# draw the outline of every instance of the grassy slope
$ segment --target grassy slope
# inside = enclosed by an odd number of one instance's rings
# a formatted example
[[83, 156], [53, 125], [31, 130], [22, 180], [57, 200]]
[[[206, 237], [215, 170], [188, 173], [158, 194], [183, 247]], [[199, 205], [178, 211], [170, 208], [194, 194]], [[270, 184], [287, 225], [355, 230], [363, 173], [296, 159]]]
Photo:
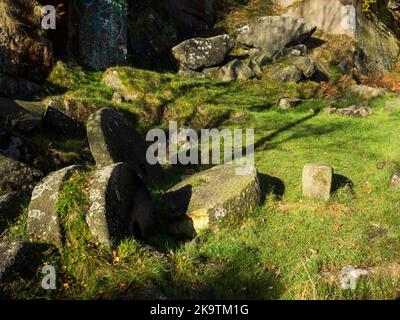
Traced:
[[[133, 296], [137, 288], [152, 282], [157, 283], [170, 298], [199, 298], [212, 296], [216, 298], [307, 299], [365, 298], [395, 299], [400, 282], [388, 280], [363, 282], [354, 292], [340, 290], [337, 286], [324, 284], [317, 276], [319, 271], [337, 270], [344, 265], [372, 266], [400, 260], [400, 241], [399, 194], [387, 188], [389, 176], [396, 169], [400, 144], [398, 139], [400, 111], [387, 112], [387, 106], [400, 105], [398, 97], [392, 95], [369, 102], [375, 111], [372, 116], [365, 119], [331, 116], [316, 111], [330, 103], [345, 107], [360, 99], [346, 94], [334, 100], [318, 99], [307, 101], [293, 111], [283, 112], [276, 109], [275, 104], [279, 96], [297, 96], [313, 85], [278, 85], [269, 80], [229, 83], [182, 79], [174, 75], [122, 68], [120, 72], [130, 88], [140, 93], [137, 101], [119, 106], [135, 114], [143, 131], [159, 125], [165, 128], [168, 120], [177, 120], [197, 128], [214, 127], [256, 128], [256, 164], [265, 183], [279, 179], [285, 188], [283, 199], [278, 199], [270, 193], [264, 205], [256, 211], [229, 218], [200, 235], [198, 243], [178, 243], [162, 233], [150, 242], [169, 255], [172, 265], [157, 256], [153, 256], [134, 241], [127, 241], [114, 253], [95, 247], [88, 235], [81, 241], [75, 240], [88, 233], [79, 217], [86, 211], [85, 177], [74, 177], [66, 188], [60, 203], [60, 213], [68, 222], [71, 215], [73, 228], [68, 229], [70, 245], [62, 251], [61, 267], [63, 287], [53, 297], [66, 298]], [[58, 68], [50, 79], [52, 86], [57, 85], [66, 88], [65, 97], [96, 107], [112, 106], [112, 92], [100, 83], [101, 74]], [[303, 200], [301, 196], [301, 173], [303, 165], [310, 162], [325, 162], [334, 166], [336, 172], [353, 181], [354, 189], [346, 187], [339, 190], [327, 204]], [[168, 181], [152, 190], [156, 200], [158, 212], [165, 210], [158, 196], [160, 192], [173, 185], [186, 170], [172, 167]], [[48, 295], [35, 286], [27, 291], [20, 285], [14, 295], [23, 297]], [[24, 218], [5, 235], [12, 238], [24, 238]], [[382, 228], [389, 232], [383, 237], [372, 238], [371, 234]], [[386, 169], [378, 170], [376, 165], [384, 160], [390, 163]], [[230, 120], [231, 115], [244, 115], [245, 119], [238, 122]]]

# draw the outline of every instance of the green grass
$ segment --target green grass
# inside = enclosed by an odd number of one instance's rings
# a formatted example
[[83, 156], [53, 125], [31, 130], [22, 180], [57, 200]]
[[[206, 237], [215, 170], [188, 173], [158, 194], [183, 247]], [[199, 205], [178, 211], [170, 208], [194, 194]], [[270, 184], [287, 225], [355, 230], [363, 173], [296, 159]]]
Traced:
[[[143, 94], [139, 100], [117, 106], [136, 116], [142, 132], [154, 126], [167, 127], [169, 120], [178, 120], [180, 125], [188, 124], [196, 128], [254, 128], [256, 135], [256, 165], [268, 190], [275, 190], [269, 183], [280, 181], [284, 186], [283, 198], [268, 194], [265, 203], [254, 212], [244, 212], [237, 216], [229, 217], [202, 233], [195, 242], [180, 242], [167, 236], [162, 229], [164, 206], [160, 194], [179, 181], [180, 176], [202, 168], [169, 168], [168, 180], [151, 189], [159, 216], [159, 233], [149, 243], [164, 252], [166, 258], [155, 256], [139, 242], [128, 238], [113, 253], [97, 245], [91, 238], [84, 220], [88, 204], [86, 189], [88, 173], [77, 174], [67, 183], [58, 204], [58, 213], [62, 218], [66, 241], [60, 259], [62, 286], [52, 298], [105, 298], [132, 297], [137, 289], [154, 282], [169, 298], [194, 299], [208, 298], [267, 299], [396, 299], [400, 281], [393, 279], [372, 279], [361, 282], [356, 291], [343, 291], [337, 285], [324, 283], [317, 275], [323, 271], [336, 271], [348, 264], [364, 267], [379, 265], [400, 260], [400, 240], [399, 193], [388, 189], [389, 174], [398, 169], [400, 144], [399, 133], [400, 110], [387, 111], [386, 105], [397, 98], [393, 95], [369, 101], [374, 113], [368, 118], [341, 117], [318, 112], [327, 105], [344, 107], [361, 102], [359, 97], [346, 93], [334, 99], [320, 99], [314, 84], [277, 84], [269, 79], [230, 83], [183, 79], [172, 74], [120, 68], [123, 80], [131, 89]], [[327, 204], [304, 200], [301, 193], [301, 174], [304, 164], [313, 162], [330, 163], [337, 173], [349, 179], [355, 187], [341, 187]], [[112, 92], [101, 84], [101, 74], [65, 69], [64, 80], [49, 78], [58, 86], [66, 88], [65, 94], [74, 99], [86, 99], [99, 108], [106, 105], [112, 106]], [[275, 108], [278, 98], [284, 96], [302, 97], [306, 91], [309, 99], [293, 110], [284, 112]], [[24, 238], [24, 215], [16, 226], [5, 235], [12, 238]], [[368, 235], [377, 228], [387, 229], [387, 236], [372, 238]], [[82, 146], [76, 142], [65, 142], [63, 149], [77, 150]], [[384, 161], [389, 164], [385, 169], [377, 170], [377, 164]], [[27, 297], [25, 288], [19, 288], [16, 295]], [[240, 120], [230, 120], [233, 114], [245, 114]]]

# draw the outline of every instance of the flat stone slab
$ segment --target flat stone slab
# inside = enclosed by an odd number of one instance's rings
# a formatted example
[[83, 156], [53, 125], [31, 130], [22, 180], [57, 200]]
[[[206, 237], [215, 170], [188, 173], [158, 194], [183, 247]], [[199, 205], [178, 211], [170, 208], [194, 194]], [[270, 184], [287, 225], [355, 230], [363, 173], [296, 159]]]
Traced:
[[37, 240], [45, 241], [59, 245], [62, 245], [62, 234], [59, 217], [56, 212], [56, 206], [60, 192], [63, 190], [64, 185], [74, 173], [82, 169], [82, 167], [73, 165], [52, 173], [47, 176], [34, 188], [28, 210], [27, 230], [30, 235]]
[[154, 210], [151, 198], [144, 184], [138, 176], [124, 163], [117, 163], [100, 169], [95, 172], [93, 176], [93, 181], [90, 191], [90, 207], [86, 219], [88, 225], [92, 234], [98, 242], [109, 247], [114, 247], [123, 239], [134, 237], [146, 239], [152, 232], [154, 228]]
[[330, 165], [324, 164], [308, 164], [304, 166], [302, 177], [303, 191], [303, 197], [307, 198], [326, 201], [330, 199], [330, 195], [332, 187], [333, 177], [333, 169]]
[[162, 167], [158, 164], [154, 165], [150, 165], [146, 158], [147, 146], [145, 141], [135, 129], [128, 122], [124, 117], [114, 110], [107, 108], [103, 108], [89, 117], [87, 124], [87, 134], [91, 151], [96, 163], [100, 167], [105, 167], [116, 163], [123, 162], [127, 164], [130, 168], [136, 172], [145, 183], [150, 183], [162, 178], [163, 174]]
[[229, 215], [235, 214], [247, 210], [251, 210], [260, 204], [262, 196], [257, 170], [254, 167], [250, 175], [236, 175], [236, 169], [240, 166], [234, 165], [221, 165], [208, 170], [194, 175], [186, 179], [172, 188], [165, 194], [165, 198], [172, 207], [171, 218], [179, 218], [167, 228], [173, 234], [191, 237], [196, 233], [206, 228], [212, 223]]

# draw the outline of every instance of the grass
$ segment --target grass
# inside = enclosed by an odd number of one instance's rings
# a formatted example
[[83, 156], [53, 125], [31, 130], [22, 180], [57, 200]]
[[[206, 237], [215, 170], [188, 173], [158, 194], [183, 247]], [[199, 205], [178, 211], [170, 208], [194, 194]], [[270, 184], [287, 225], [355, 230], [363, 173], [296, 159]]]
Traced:
[[[189, 125], [195, 128], [255, 128], [256, 164], [267, 190], [281, 191], [281, 196], [267, 192], [265, 203], [254, 212], [246, 212], [226, 218], [199, 235], [196, 241], [182, 242], [167, 236], [162, 229], [163, 215], [166, 209], [161, 199], [161, 193], [176, 183], [181, 176], [200, 169], [173, 167], [168, 168], [168, 179], [151, 189], [157, 209], [159, 224], [158, 234], [149, 243], [162, 251], [164, 256], [155, 255], [141, 243], [129, 238], [114, 251], [105, 250], [92, 240], [83, 219], [88, 206], [87, 189], [88, 173], [75, 174], [66, 185], [58, 202], [58, 213], [62, 219], [66, 244], [60, 252], [59, 265], [60, 287], [50, 298], [134, 298], [138, 289], [156, 284], [169, 298], [190, 299], [214, 298], [222, 299], [398, 299], [399, 280], [390, 279], [373, 279], [362, 281], [355, 291], [343, 291], [337, 285], [326, 283], [317, 276], [321, 271], [336, 271], [348, 264], [366, 267], [400, 261], [400, 242], [399, 193], [388, 189], [389, 174], [398, 169], [400, 144], [397, 137], [399, 133], [400, 108], [386, 108], [399, 99], [394, 94], [368, 101], [374, 112], [369, 118], [342, 117], [319, 112], [324, 106], [333, 105], [341, 108], [360, 102], [360, 98], [343, 91], [337, 97], [323, 98], [320, 86], [311, 83], [301, 84], [278, 84], [269, 79], [230, 83], [183, 79], [173, 74], [126, 68], [117, 68], [124, 84], [131, 90], [138, 92], [140, 99], [115, 106], [111, 100], [113, 92], [101, 83], [102, 74], [58, 66], [49, 80], [48, 88], [65, 88], [63, 93], [52, 91], [57, 96], [85, 102], [95, 107], [114, 106], [134, 116], [142, 133], [154, 126], [167, 128], [169, 120], [178, 120], [179, 125]], [[331, 163], [337, 174], [350, 180], [355, 187], [344, 186], [336, 191], [329, 202], [321, 203], [303, 199], [301, 191], [301, 174], [304, 164], [313, 162]], [[284, 112], [276, 108], [277, 99], [283, 96], [305, 97], [309, 99], [293, 110]], [[22, 215], [17, 225], [10, 228], [4, 237], [15, 239], [26, 239], [24, 229], [26, 215]], [[13, 291], [16, 297], [47, 297], [45, 292], [21, 286]], [[75, 151], [84, 147], [85, 142], [59, 141], [63, 149]], [[375, 237], [369, 235], [378, 228], [387, 230], [387, 235]], [[380, 171], [376, 165], [382, 161], [389, 164]], [[235, 119], [231, 115], [245, 115]]]

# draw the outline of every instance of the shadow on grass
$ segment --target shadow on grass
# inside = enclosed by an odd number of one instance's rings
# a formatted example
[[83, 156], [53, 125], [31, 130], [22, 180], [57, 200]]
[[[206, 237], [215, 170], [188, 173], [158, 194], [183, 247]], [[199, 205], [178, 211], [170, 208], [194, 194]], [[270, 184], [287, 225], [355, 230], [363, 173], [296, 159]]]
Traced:
[[348, 178], [342, 175], [338, 174], [334, 174], [333, 177], [331, 190], [331, 194], [333, 194], [337, 192], [339, 190], [344, 188], [348, 188], [353, 192], [354, 192], [353, 187], [354, 189], [354, 183]]
[[276, 177], [270, 176], [266, 174], [259, 174], [260, 181], [262, 190], [263, 200], [261, 201], [265, 201], [265, 197], [272, 194], [275, 198], [275, 199], [280, 200], [282, 199], [285, 192], [285, 186], [284, 182], [280, 179]]

